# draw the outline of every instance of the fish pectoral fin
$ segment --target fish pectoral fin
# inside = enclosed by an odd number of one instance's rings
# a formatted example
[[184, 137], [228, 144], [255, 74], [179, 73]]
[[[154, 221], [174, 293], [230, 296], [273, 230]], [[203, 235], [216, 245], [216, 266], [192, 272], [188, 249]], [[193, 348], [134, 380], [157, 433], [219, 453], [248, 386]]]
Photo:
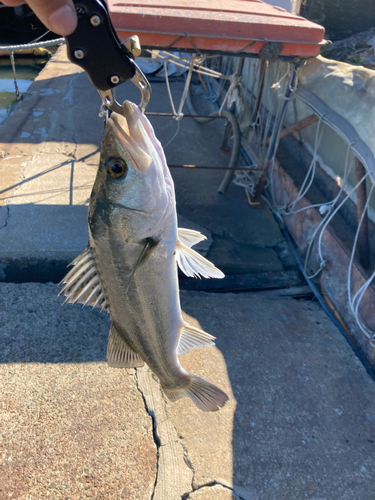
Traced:
[[214, 345], [215, 337], [209, 334], [198, 328], [192, 326], [187, 323], [185, 323], [181, 331], [179, 343], [177, 350], [177, 355], [182, 355], [186, 354], [192, 350], [196, 348], [204, 347]]
[[178, 228], [178, 237], [179, 241], [185, 245], [190, 248], [198, 243], [207, 239], [207, 237], [201, 233], [197, 231], [184, 228]]
[[65, 284], [59, 294], [67, 297], [64, 303], [80, 303], [84, 305], [90, 305], [94, 307], [100, 307], [103, 309], [107, 309], [107, 303], [101, 288], [94, 262], [89, 247], [87, 247], [71, 264], [73, 267], [67, 274], [59, 285]]
[[180, 241], [178, 241], [176, 249], [176, 255], [178, 266], [184, 274], [190, 277], [219, 278], [224, 278], [225, 275], [212, 263], [206, 259], [194, 250]]
[[138, 268], [146, 262], [154, 250], [157, 246], [159, 242], [160, 241], [152, 238], [146, 238], [146, 240], [144, 248], [138, 261], [137, 264], [136, 268]]
[[158, 245], [159, 241], [152, 238], [146, 238], [143, 248], [131, 273], [127, 286], [126, 291], [128, 291], [130, 285], [134, 275], [137, 269], [143, 265], [148, 259], [157, 245]]
[[112, 323], [109, 334], [109, 339], [107, 349], [107, 362], [110, 367], [119, 368], [130, 368], [141, 367], [145, 364], [142, 359], [134, 350], [130, 348], [120, 335], [116, 328]]

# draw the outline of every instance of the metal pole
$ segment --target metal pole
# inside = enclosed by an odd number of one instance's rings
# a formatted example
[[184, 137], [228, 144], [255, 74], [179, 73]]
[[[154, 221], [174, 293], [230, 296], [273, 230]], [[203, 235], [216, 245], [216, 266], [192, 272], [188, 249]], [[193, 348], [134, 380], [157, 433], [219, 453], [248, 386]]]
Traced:
[[253, 123], [256, 119], [260, 108], [262, 98], [264, 82], [265, 72], [267, 64], [267, 60], [261, 60], [259, 66], [259, 73], [258, 84], [257, 95], [253, 113], [252, 116], [252, 121]]
[[260, 199], [267, 179], [268, 173], [268, 168], [270, 164], [279, 140], [280, 131], [286, 110], [292, 90], [293, 89], [296, 77], [296, 68], [293, 67], [289, 83], [287, 87], [282, 105], [279, 113], [275, 120], [275, 121], [269, 145], [264, 163], [263, 170], [262, 174], [257, 184], [252, 202], [254, 204], [259, 204], [261, 203]]

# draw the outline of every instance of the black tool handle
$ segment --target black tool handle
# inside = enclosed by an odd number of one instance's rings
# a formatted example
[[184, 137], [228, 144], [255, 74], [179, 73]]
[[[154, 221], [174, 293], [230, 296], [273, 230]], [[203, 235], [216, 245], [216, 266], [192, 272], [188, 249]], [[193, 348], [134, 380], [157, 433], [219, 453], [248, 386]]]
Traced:
[[78, 17], [77, 29], [70, 35], [65, 37], [70, 61], [82, 67], [87, 73], [93, 85], [99, 90], [108, 90], [132, 78], [135, 74], [135, 67], [131, 53], [126, 47], [122, 45], [112, 25], [106, 4], [98, 0], [76, 0], [75, 5]]

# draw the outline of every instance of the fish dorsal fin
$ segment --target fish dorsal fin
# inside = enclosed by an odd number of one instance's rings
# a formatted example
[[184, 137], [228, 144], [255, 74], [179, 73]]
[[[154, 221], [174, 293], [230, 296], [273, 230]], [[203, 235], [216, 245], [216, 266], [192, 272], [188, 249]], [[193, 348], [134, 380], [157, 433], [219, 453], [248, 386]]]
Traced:
[[194, 327], [187, 323], [185, 323], [181, 331], [179, 343], [177, 350], [177, 355], [182, 355], [186, 354], [192, 350], [196, 348], [204, 347], [214, 345], [215, 337], [209, 334], [198, 328]]
[[90, 249], [87, 247], [71, 264], [73, 267], [67, 274], [60, 284], [60, 285], [64, 284], [65, 285], [58, 295], [67, 296], [64, 303], [79, 303], [85, 305], [90, 305], [94, 307], [101, 307], [102, 310], [109, 308], [100, 285], [99, 279], [97, 273]]
[[190, 277], [219, 278], [224, 278], [225, 275], [213, 264], [191, 248], [180, 241], [178, 241], [176, 249], [176, 255], [178, 266], [184, 274]]
[[179, 241], [185, 245], [190, 248], [198, 243], [207, 239], [207, 237], [198, 231], [188, 229], [184, 228], [178, 228], [178, 237]]
[[110, 367], [119, 368], [127, 368], [142, 367], [144, 363], [140, 356], [136, 352], [130, 348], [119, 334], [117, 329], [113, 323], [110, 329], [109, 335], [109, 339], [107, 349], [107, 362]]

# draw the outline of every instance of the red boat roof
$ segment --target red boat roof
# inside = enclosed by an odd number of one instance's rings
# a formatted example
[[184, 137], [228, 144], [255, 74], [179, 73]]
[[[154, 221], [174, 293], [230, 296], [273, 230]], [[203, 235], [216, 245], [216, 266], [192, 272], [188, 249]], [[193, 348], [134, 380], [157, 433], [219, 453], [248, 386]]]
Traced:
[[122, 40], [137, 33], [143, 47], [155, 48], [196, 49], [221, 52], [258, 53], [264, 47], [266, 39], [270, 42], [280, 42], [282, 46], [280, 55], [310, 57], [319, 54], [324, 35], [324, 28], [301, 17], [289, 13], [280, 7], [272, 6], [259, 0], [135, 0], [107, 0], [113, 24]]

